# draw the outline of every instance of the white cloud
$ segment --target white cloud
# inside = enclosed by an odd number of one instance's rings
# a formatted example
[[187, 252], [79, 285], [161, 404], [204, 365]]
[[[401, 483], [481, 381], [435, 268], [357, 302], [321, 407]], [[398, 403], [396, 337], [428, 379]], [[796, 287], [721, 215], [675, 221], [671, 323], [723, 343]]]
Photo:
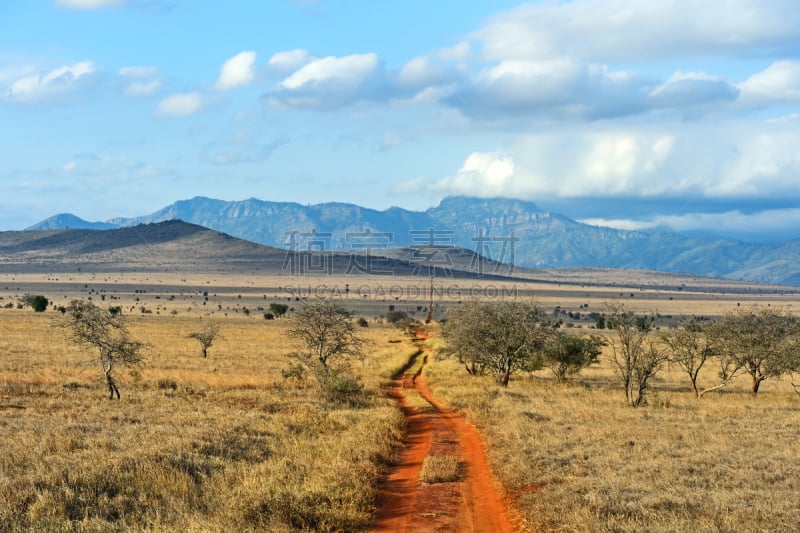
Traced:
[[296, 90], [322, 84], [330, 84], [342, 89], [351, 89], [357, 86], [367, 78], [378, 66], [378, 56], [373, 53], [337, 57], [331, 56], [314, 60], [300, 68], [280, 83], [282, 88], [290, 90]]
[[733, 101], [738, 97], [739, 91], [734, 85], [724, 78], [703, 72], [688, 72], [678, 71], [663, 83], [653, 89], [648, 96], [651, 103], [658, 107], [670, 107], [681, 108], [689, 106], [704, 105], [714, 102]]
[[445, 178], [431, 186], [431, 191], [449, 194], [460, 194], [481, 197], [501, 196], [507, 194], [513, 187], [512, 179], [515, 174], [515, 166], [513, 158], [510, 154], [499, 152], [473, 152], [467, 158], [461, 168], [455, 176]]
[[519, 136], [497, 152], [478, 152], [470, 155], [455, 175], [443, 178], [427, 189], [438, 194], [459, 194], [477, 196], [511, 196], [523, 199], [603, 197], [742, 199], [800, 197], [796, 185], [800, 170], [800, 134], [796, 120], [757, 121], [741, 119], [720, 125], [703, 122], [676, 122], [659, 126], [599, 124], [578, 127], [566, 124]]
[[462, 41], [454, 46], [447, 48], [442, 48], [438, 50], [436, 55], [443, 60], [454, 61], [466, 61], [471, 57], [472, 51], [470, 43], [465, 41]]
[[743, 52], [751, 53], [756, 50], [793, 49], [797, 43], [797, 29], [800, 25], [800, 14], [793, 0], [726, 0], [724, 7], [714, 2], [699, 2], [695, 0], [653, 0], [645, 2], [631, 2], [627, 0], [576, 0], [572, 2], [549, 2], [526, 4], [493, 17], [472, 36], [483, 44], [483, 56], [491, 60], [533, 60], [565, 55], [589, 61], [650, 60], [660, 57], [706, 56], [721, 53], [735, 58]]
[[220, 74], [215, 84], [215, 88], [219, 90], [225, 90], [248, 84], [253, 81], [255, 76], [253, 69], [256, 58], [256, 51], [244, 51], [225, 61], [222, 66]]
[[746, 213], [736, 210], [714, 213], [692, 213], [677, 215], [663, 215], [642, 219], [619, 219], [587, 218], [578, 221], [586, 224], [624, 230], [642, 231], [643, 230], [668, 229], [676, 232], [714, 234], [728, 238], [764, 240], [764, 236], [773, 235], [775, 240], [800, 237], [800, 233], [796, 228], [800, 227], [800, 208], [783, 208]]
[[311, 53], [303, 49], [292, 49], [294, 50], [283, 51], [276, 53], [269, 59], [268, 64], [271, 68], [284, 72], [291, 72], [295, 71], [316, 59]]
[[795, 102], [800, 102], [800, 62], [795, 61], [781, 60], [774, 63], [764, 70], [754, 74], [739, 85], [742, 101], [746, 103]]
[[191, 92], [189, 93], [180, 93], [172, 95], [162, 100], [158, 105], [157, 110], [158, 114], [168, 116], [188, 116], [200, 110], [203, 104], [202, 96], [197, 92]]
[[129, 0], [54, 0], [57, 6], [69, 9], [83, 9], [81, 10], [95, 9], [106, 6], [120, 5], [125, 3]]
[[13, 82], [2, 95], [5, 100], [28, 103], [33, 103], [57, 96], [77, 89], [81, 83], [96, 71], [92, 62], [84, 61], [72, 65], [59, 67], [48, 72], [31, 74], [20, 78]]
[[642, 89], [644, 82], [635, 75], [625, 71], [612, 71], [601, 65], [590, 65], [562, 56], [538, 61], [518, 60], [503, 61], [482, 71], [468, 84], [459, 86], [445, 102], [468, 116], [491, 119], [527, 117], [533, 115], [561, 119], [568, 118], [591, 119], [630, 115], [646, 110], [645, 94]]
[[159, 71], [157, 67], [141, 66], [121, 67], [118, 72], [123, 81], [127, 85], [125, 91], [128, 96], [135, 97], [146, 97], [154, 94], [161, 88], [161, 81], [159, 78]]

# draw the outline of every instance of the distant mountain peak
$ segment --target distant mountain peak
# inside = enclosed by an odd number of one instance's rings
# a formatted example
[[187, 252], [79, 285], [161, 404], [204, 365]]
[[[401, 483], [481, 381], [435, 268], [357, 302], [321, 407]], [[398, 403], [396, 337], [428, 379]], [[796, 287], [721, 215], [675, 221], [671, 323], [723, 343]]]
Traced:
[[90, 222], [70, 213], [62, 213], [50, 217], [25, 229], [28, 230], [39, 230], [62, 229], [70, 228], [71, 229], [89, 229], [98, 230], [113, 229], [119, 226], [115, 224], [104, 222]]
[[[389, 247], [413, 247], [418, 250], [427, 245], [450, 245], [474, 251], [498, 262], [537, 268], [619, 268], [652, 270], [775, 283], [796, 283], [800, 276], [800, 241], [769, 244], [759, 244], [700, 238], [660, 231], [635, 232], [588, 225], [559, 214], [542, 210], [534, 202], [510, 198], [477, 198], [454, 196], [445, 198], [436, 206], [423, 211], [413, 211], [395, 207], [380, 211], [348, 203], [336, 202], [306, 205], [290, 202], [271, 202], [254, 198], [238, 201], [226, 201], [199, 196], [191, 199], [177, 201], [147, 216], [115, 219], [100, 227], [70, 215], [56, 215], [30, 229], [80, 228], [101, 229], [178, 219], [256, 243], [301, 251], [312, 248], [373, 255]], [[366, 227], [385, 239], [379, 242], [363, 241]]]

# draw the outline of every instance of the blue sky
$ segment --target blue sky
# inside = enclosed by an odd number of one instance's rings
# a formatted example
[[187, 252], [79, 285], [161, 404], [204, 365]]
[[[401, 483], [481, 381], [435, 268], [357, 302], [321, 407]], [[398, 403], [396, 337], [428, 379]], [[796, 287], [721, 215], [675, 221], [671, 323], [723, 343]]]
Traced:
[[202, 0], [30, 0], [0, 3], [0, 229], [20, 229], [58, 212], [70, 212], [89, 220], [147, 214], [177, 200], [200, 195], [229, 200], [250, 198], [304, 203], [344, 201], [381, 209], [392, 205], [422, 210], [453, 194], [522, 198], [592, 223], [639, 229], [662, 227], [754, 239], [800, 238], [800, 13], [794, 0], [647, 0], [589, 0], [529, 2], [306, 0], [218, 1]]

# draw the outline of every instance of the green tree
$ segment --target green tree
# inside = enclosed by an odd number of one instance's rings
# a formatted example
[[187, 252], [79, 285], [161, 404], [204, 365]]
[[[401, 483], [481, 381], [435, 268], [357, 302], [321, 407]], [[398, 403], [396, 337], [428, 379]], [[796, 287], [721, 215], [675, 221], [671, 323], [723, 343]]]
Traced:
[[541, 368], [542, 360], [541, 354], [547, 338], [552, 332], [552, 328], [546, 320], [543, 312], [536, 306], [519, 302], [483, 302], [473, 301], [448, 310], [448, 317], [441, 330], [446, 343], [442, 353], [457, 357], [464, 365], [468, 373], [475, 374], [492, 371], [499, 385], [507, 386], [514, 370], [534, 370]]
[[285, 314], [288, 311], [289, 307], [287, 304], [277, 303], [270, 303], [269, 307], [271, 312], [275, 317], [279, 318]]
[[25, 294], [20, 298], [21, 304], [17, 307], [21, 308], [25, 305], [29, 306], [33, 308], [35, 312], [44, 312], [49, 304], [50, 303], [46, 297], [41, 295], [37, 295]]
[[100, 363], [110, 394], [109, 399], [113, 399], [115, 395], [120, 400], [120, 393], [115, 377], [116, 366], [134, 366], [139, 364], [142, 359], [141, 353], [146, 344], [132, 340], [128, 331], [125, 317], [120, 314], [114, 315], [109, 310], [100, 308], [89, 302], [73, 300], [67, 308], [63, 318], [55, 323], [66, 330], [71, 340], [77, 344], [95, 348], [97, 352], [96, 362]]
[[599, 357], [606, 342], [603, 338], [595, 335], [584, 337], [579, 335], [557, 332], [546, 342], [543, 354], [543, 365], [551, 370], [559, 383], [563, 383], [570, 377], [576, 375], [585, 368], [598, 362]]
[[751, 376], [751, 393], [756, 396], [762, 382], [770, 378], [775, 378], [800, 369], [800, 322], [797, 318], [782, 310], [772, 308], [763, 307], [754, 309], [740, 309], [728, 314], [721, 320], [710, 326], [708, 331], [712, 347], [730, 369], [730, 378], [741, 370]]

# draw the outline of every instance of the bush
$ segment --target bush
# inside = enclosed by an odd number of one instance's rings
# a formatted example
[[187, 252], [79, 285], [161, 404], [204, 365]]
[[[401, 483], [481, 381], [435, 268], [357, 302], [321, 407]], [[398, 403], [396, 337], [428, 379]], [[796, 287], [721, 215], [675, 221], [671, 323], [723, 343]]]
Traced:
[[409, 318], [406, 312], [393, 310], [386, 313], [385, 318], [388, 323], [394, 324], [400, 321]]
[[22, 297], [22, 303], [31, 306], [35, 312], [44, 312], [49, 304], [50, 303], [46, 297], [42, 295], [37, 295], [33, 296], [29, 294], [27, 294]]
[[361, 327], [368, 327], [369, 325], [368, 320], [363, 317], [362, 317], [358, 319], [357, 324]]

